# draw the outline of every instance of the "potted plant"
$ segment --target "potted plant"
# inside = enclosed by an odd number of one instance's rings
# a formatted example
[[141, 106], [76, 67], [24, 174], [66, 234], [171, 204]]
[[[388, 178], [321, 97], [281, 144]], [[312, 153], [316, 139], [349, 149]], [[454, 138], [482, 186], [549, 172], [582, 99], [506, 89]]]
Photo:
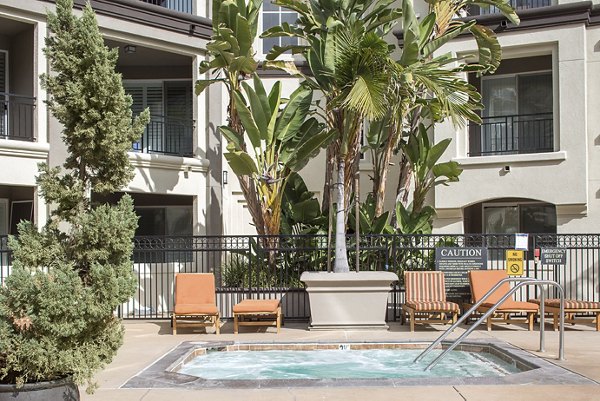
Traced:
[[136, 285], [131, 259], [137, 219], [131, 198], [126, 196], [116, 205], [92, 205], [90, 194], [121, 190], [133, 176], [127, 153], [132, 143], [140, 137], [149, 118], [147, 111], [132, 121], [131, 98], [125, 95], [120, 75], [114, 72], [118, 53], [105, 47], [92, 10], [88, 3], [81, 18], [74, 17], [72, 0], [57, 0], [56, 14], [48, 13], [48, 25], [53, 34], [46, 39], [46, 53], [52, 73], [40, 78], [49, 95], [48, 108], [63, 127], [62, 136], [68, 154], [62, 168], [41, 164], [37, 181], [41, 195], [54, 208], [46, 225], [39, 229], [27, 222], [19, 223], [19, 236], [8, 240], [13, 256], [12, 272], [0, 290], [0, 400], [78, 400], [78, 384], [88, 384], [88, 391], [95, 389], [92, 380], [93, 373], [110, 361], [122, 343], [123, 327], [113, 311], [133, 295]]

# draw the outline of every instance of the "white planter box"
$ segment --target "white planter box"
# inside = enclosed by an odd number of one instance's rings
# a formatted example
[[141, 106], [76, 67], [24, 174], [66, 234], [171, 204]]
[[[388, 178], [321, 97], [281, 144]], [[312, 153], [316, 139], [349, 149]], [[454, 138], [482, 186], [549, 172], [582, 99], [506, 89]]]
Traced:
[[299, 279], [306, 284], [310, 304], [311, 318], [310, 330], [387, 330], [388, 326], [385, 321], [388, 297], [392, 283], [398, 280], [398, 276], [391, 272], [360, 272], [338, 273], [316, 272], [304, 272]]

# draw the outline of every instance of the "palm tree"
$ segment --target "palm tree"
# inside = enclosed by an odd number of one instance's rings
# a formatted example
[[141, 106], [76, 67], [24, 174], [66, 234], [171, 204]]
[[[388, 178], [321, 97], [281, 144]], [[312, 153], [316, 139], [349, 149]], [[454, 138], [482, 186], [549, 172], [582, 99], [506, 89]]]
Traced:
[[[410, 0], [405, 0], [403, 4], [403, 51], [396, 70], [400, 72], [388, 96], [392, 100], [387, 103], [396, 106], [389, 110], [384, 123], [374, 124], [381, 131], [370, 133], [368, 140], [369, 148], [375, 151], [375, 171], [373, 177], [373, 191], [375, 198], [377, 216], [382, 213], [386, 188], [387, 176], [392, 155], [401, 149], [401, 141], [406, 132], [420, 135], [419, 126], [426, 120], [436, 123], [450, 118], [455, 126], [462, 127], [469, 121], [480, 123], [480, 118], [475, 112], [482, 107], [480, 101], [481, 97], [475, 88], [456, 75], [463, 72], [493, 73], [501, 62], [501, 48], [493, 31], [486, 27], [477, 24], [476, 20], [468, 18], [460, 19], [454, 18], [470, 5], [494, 6], [512, 22], [518, 24], [519, 18], [506, 0], [430, 0], [430, 14], [418, 21]], [[476, 39], [478, 47], [478, 63], [469, 64], [448, 54], [435, 55], [442, 46], [463, 33], [470, 33]], [[401, 159], [401, 170], [398, 194], [410, 184], [412, 162], [404, 154]]]
[[[359, 155], [360, 147], [360, 132], [365, 118], [374, 119], [382, 117], [386, 109], [386, 93], [394, 64], [390, 57], [391, 49], [387, 42], [383, 39], [401, 14], [399, 9], [390, 7], [394, 0], [358, 0], [350, 2], [342, 0], [275, 0], [274, 4], [297, 12], [299, 16], [296, 25], [282, 24], [263, 33], [262, 37], [292, 36], [302, 39], [301, 44], [281, 47], [275, 46], [267, 58], [272, 61], [269, 65], [303, 76], [309, 86], [322, 92], [325, 98], [324, 117], [330, 130], [336, 134], [337, 138], [327, 151], [328, 170], [335, 164], [337, 171], [336, 196], [337, 200], [334, 272], [349, 272], [345, 238], [346, 210], [350, 202], [350, 193], [346, 190], [350, 185]], [[276, 61], [277, 57], [287, 51], [302, 55], [308, 63], [311, 75], [305, 77], [290, 63]], [[326, 188], [323, 200], [330, 198], [327, 194], [330, 188]]]

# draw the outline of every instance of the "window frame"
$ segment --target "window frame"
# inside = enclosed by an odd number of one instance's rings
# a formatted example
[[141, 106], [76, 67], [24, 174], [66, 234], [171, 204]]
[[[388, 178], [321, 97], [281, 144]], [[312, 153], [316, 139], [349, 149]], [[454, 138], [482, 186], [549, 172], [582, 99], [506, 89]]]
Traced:
[[[258, 37], [265, 31], [263, 18], [265, 12], [269, 14], [278, 14], [281, 16], [282, 12], [289, 13], [293, 13], [299, 16], [297, 12], [291, 10], [283, 9], [280, 5], [278, 11], [271, 10], [265, 11], [264, 6], [260, 9], [258, 24], [258, 29], [259, 35], [258, 35], [255, 43], [256, 55], [259, 60], [266, 60], [266, 56], [268, 55], [268, 51], [265, 54], [264, 43], [265, 38]], [[292, 61], [297, 58], [292, 54], [282, 54], [276, 59], [287, 61]], [[300, 44], [300, 39], [296, 38], [298, 44]], [[282, 38], [276, 38], [281, 41]]]

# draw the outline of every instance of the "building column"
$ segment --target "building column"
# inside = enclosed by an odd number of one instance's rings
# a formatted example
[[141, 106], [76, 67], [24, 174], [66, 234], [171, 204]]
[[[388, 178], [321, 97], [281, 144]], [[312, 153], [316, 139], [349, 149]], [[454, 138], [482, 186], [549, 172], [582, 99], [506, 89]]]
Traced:
[[[205, 194], [204, 200], [206, 204], [205, 209], [206, 235], [223, 235], [223, 201], [223, 189], [222, 185], [223, 175], [221, 140], [221, 136], [217, 128], [221, 121], [222, 104], [221, 85], [215, 84], [206, 89], [194, 102], [194, 112], [196, 117], [197, 141], [197, 150], [196, 157], [207, 160], [210, 164], [206, 175]], [[208, 75], [199, 75], [199, 63], [205, 59], [205, 55], [197, 55], [193, 64], [193, 80], [206, 79]]]
[[36, 102], [34, 124], [34, 136], [38, 143], [48, 143], [48, 122], [47, 107], [45, 102], [47, 98], [47, 93], [42, 87], [39, 79], [40, 75], [47, 72], [47, 60], [43, 50], [45, 43], [44, 41], [47, 33], [47, 24], [44, 22], [37, 22], [34, 35], [34, 66], [33, 70], [34, 74], [32, 78], [34, 83], [34, 95]]
[[38, 186], [34, 187], [33, 202], [33, 207], [34, 211], [33, 222], [36, 227], [40, 228], [45, 225], [48, 219], [49, 214], [48, 210], [48, 206], [44, 198], [42, 197]]

